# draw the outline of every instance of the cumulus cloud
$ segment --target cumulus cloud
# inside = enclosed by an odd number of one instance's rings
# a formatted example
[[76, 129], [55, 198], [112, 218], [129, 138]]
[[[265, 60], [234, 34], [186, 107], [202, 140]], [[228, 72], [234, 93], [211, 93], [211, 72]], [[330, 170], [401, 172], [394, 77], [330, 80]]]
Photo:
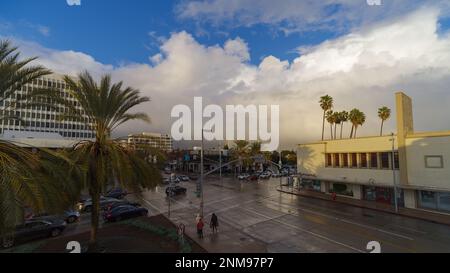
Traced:
[[[294, 148], [294, 144], [318, 139], [321, 134], [321, 123], [322, 113], [318, 103], [319, 97], [327, 93], [335, 98], [335, 110], [349, 110], [356, 106], [367, 114], [366, 124], [357, 132], [361, 135], [376, 135], [380, 127], [376, 109], [384, 104], [395, 110], [394, 93], [400, 89], [412, 97], [415, 108], [416, 129], [421, 130], [449, 129], [447, 106], [450, 102], [448, 87], [450, 83], [450, 38], [448, 33], [437, 34], [439, 13], [435, 8], [417, 10], [402, 17], [379, 23], [309, 48], [298, 48], [299, 56], [290, 62], [271, 56], [266, 57], [256, 66], [248, 62], [250, 54], [247, 44], [240, 38], [230, 39], [222, 45], [206, 46], [199, 43], [187, 32], [174, 33], [160, 44], [160, 52], [152, 58], [151, 64], [138, 63], [116, 66], [100, 63], [90, 56], [79, 52], [50, 50], [33, 43], [20, 41], [21, 48], [27, 55], [39, 55], [41, 63], [61, 73], [75, 74], [85, 68], [97, 74], [112, 73], [115, 80], [124, 80], [126, 84], [140, 89], [143, 94], [151, 97], [153, 101], [136, 109], [148, 112], [153, 120], [152, 124], [133, 123], [119, 129], [118, 134], [140, 131], [161, 131], [169, 133], [173, 121], [170, 117], [170, 109], [178, 103], [192, 105], [194, 96], [202, 96], [205, 103], [224, 104], [280, 104], [280, 127], [282, 147]], [[395, 117], [386, 123], [386, 133], [395, 129]], [[343, 127], [349, 129], [350, 124]]]

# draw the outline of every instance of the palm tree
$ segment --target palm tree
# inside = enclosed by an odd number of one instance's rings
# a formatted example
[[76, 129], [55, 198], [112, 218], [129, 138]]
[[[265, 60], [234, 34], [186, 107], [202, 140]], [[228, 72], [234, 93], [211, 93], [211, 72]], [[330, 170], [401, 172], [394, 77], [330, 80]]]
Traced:
[[337, 138], [336, 130], [338, 124], [339, 126], [341, 123], [341, 117], [340, 112], [335, 112], [333, 113], [334, 127], [334, 139], [338, 139]]
[[342, 139], [342, 135], [343, 127], [344, 123], [348, 121], [348, 119], [349, 115], [347, 111], [343, 110], [345, 111], [340, 112], [340, 120], [341, 124], [340, 133], [340, 139]]
[[350, 138], [353, 138], [354, 129], [356, 124], [357, 124], [357, 118], [359, 111], [358, 109], [354, 108], [349, 112], [348, 119], [351, 123], [352, 125], [350, 134]]
[[234, 147], [231, 148], [231, 155], [233, 160], [235, 160], [240, 159], [239, 166], [239, 172], [243, 171], [242, 170], [242, 167], [248, 167], [250, 163], [249, 156], [250, 147], [250, 143], [246, 140], [237, 140], [235, 141], [234, 142]]
[[385, 121], [390, 118], [391, 113], [391, 109], [385, 106], [384, 106], [378, 109], [378, 116], [381, 120], [381, 124], [380, 135], [381, 137], [383, 133], [383, 126]]
[[[69, 97], [61, 97], [59, 92], [52, 92], [48, 90], [39, 90], [33, 93], [33, 96], [43, 96], [54, 100], [56, 104], [63, 105], [69, 109], [68, 114], [61, 114], [61, 119], [69, 118], [76, 119], [91, 127], [95, 134], [95, 140], [85, 140], [78, 143], [69, 151], [70, 159], [77, 164], [83, 172], [82, 187], [87, 189], [92, 200], [91, 231], [89, 246], [89, 251], [97, 251], [97, 235], [99, 222], [100, 204], [100, 195], [112, 184], [117, 183], [123, 188], [140, 195], [143, 188], [148, 189], [155, 187], [161, 180], [159, 171], [151, 164], [147, 162], [129, 145], [125, 145], [118, 140], [110, 138], [113, 130], [119, 126], [131, 120], [140, 120], [150, 122], [149, 117], [144, 113], [129, 113], [130, 109], [145, 102], [149, 101], [149, 98], [140, 96], [139, 91], [130, 87], [124, 88], [122, 82], [112, 84], [109, 75], [103, 76], [98, 84], [87, 71], [78, 75], [78, 79], [76, 81], [68, 76], [64, 76], [64, 80], [69, 89]], [[80, 107], [81, 111], [74, 106], [71, 98], [75, 98]], [[87, 118], [87, 123], [85, 117], [80, 113], [84, 113]]]
[[[58, 169], [50, 170], [48, 162], [43, 158], [45, 152], [34, 153], [29, 149], [22, 148], [9, 141], [0, 140], [0, 239], [17, 224], [23, 221], [24, 206], [27, 206], [36, 212], [45, 210], [50, 211], [57, 206], [61, 205], [62, 198], [65, 196], [58, 187], [60, 183], [53, 183], [56, 181], [44, 175], [54, 173]], [[37, 58], [21, 59], [17, 47], [13, 47], [10, 42], [6, 41], [0, 41], [0, 103], [7, 99], [15, 99], [15, 94], [23, 85], [27, 84], [40, 77], [51, 73], [50, 71], [41, 66], [33, 66], [29, 64]], [[5, 115], [0, 117], [0, 121], [4, 119], [17, 119], [18, 117]]]
[[333, 111], [331, 110], [330, 110], [326, 112], [326, 119], [327, 121], [330, 125], [330, 134], [332, 140], [333, 138], [333, 125], [335, 122], [335, 117], [337, 116], [335, 116]]
[[333, 105], [333, 99], [331, 96], [327, 95], [321, 97], [319, 102], [321, 107], [323, 111], [323, 115], [322, 134], [322, 140], [324, 140], [324, 131], [326, 115], [326, 112], [332, 109]]
[[[362, 126], [365, 122], [366, 117], [364, 113], [357, 109], [353, 109], [356, 110], [353, 114], [351, 118], [351, 122], [352, 122], [354, 128], [353, 137], [356, 138], [356, 135], [358, 126]], [[353, 127], [352, 130], [353, 132]]]

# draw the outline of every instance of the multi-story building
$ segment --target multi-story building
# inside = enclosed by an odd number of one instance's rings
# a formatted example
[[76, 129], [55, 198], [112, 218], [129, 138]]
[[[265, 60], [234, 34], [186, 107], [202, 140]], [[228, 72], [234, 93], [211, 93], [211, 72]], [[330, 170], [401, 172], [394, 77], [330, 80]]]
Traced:
[[170, 135], [157, 133], [150, 133], [144, 132], [140, 134], [132, 134], [128, 135], [127, 142], [128, 144], [137, 146], [138, 149], [140, 145], [146, 145], [150, 147], [156, 148], [164, 151], [169, 152], [173, 150], [173, 141]]
[[450, 131], [430, 132], [414, 132], [411, 98], [400, 92], [396, 95], [397, 121], [397, 133], [391, 136], [365, 137], [346, 139], [327, 140], [306, 144], [299, 144], [297, 162], [299, 174], [301, 172], [300, 187], [328, 194], [334, 192], [339, 195], [351, 198], [393, 204], [395, 199], [394, 188], [397, 188], [398, 204], [408, 208], [432, 210], [450, 214]]
[[[44, 88], [51, 88], [60, 92], [62, 96], [66, 97], [73, 101], [74, 106], [81, 110], [75, 98], [71, 98], [62, 76], [57, 74], [52, 74], [35, 80], [31, 83], [25, 85], [15, 93], [14, 97], [10, 97], [0, 101], [0, 116], [13, 116], [20, 117], [22, 120], [14, 119], [0, 120], [0, 138], [10, 140], [24, 146], [29, 145], [40, 147], [59, 148], [68, 147], [77, 141], [84, 139], [93, 139], [95, 136], [92, 130], [92, 125], [86, 116], [84, 121], [72, 119], [66, 119], [62, 120], [58, 119], [58, 114], [68, 112], [67, 108], [60, 105], [56, 108], [42, 105], [29, 105], [23, 108], [23, 104], [27, 101], [20, 100], [33, 90]], [[47, 101], [46, 104], [56, 104], [52, 101]]]

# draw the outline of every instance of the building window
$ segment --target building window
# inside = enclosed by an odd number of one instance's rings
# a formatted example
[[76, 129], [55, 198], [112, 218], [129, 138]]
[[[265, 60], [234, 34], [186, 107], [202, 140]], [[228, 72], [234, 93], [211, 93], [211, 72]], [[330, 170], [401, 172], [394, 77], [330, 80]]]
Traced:
[[326, 167], [331, 167], [332, 165], [332, 156], [333, 155], [329, 154], [324, 155], [326, 156]]
[[358, 166], [357, 158], [357, 154], [356, 153], [352, 153], [350, 154], [351, 156], [351, 167], [353, 168], [357, 168]]
[[379, 167], [378, 166], [377, 153], [370, 153], [370, 167], [375, 169]]
[[425, 156], [425, 167], [428, 168], [443, 168], [443, 157], [441, 156], [436, 156], [432, 155], [434, 156]]
[[334, 154], [334, 167], [340, 167], [340, 156], [337, 152], [337, 154]]
[[367, 155], [366, 153], [362, 153], [361, 155], [360, 153], [360, 164], [361, 168], [366, 168], [368, 167], [367, 160]]
[[390, 155], [393, 153], [383, 152], [381, 153], [380, 154], [381, 164], [381, 168], [384, 169], [389, 169], [389, 161]]
[[437, 209], [437, 202], [436, 193], [431, 191], [421, 191], [420, 190], [419, 195], [420, 206], [424, 208]]
[[348, 160], [348, 155], [347, 153], [343, 153], [342, 156], [342, 161], [343, 167], [347, 168], [349, 167]]

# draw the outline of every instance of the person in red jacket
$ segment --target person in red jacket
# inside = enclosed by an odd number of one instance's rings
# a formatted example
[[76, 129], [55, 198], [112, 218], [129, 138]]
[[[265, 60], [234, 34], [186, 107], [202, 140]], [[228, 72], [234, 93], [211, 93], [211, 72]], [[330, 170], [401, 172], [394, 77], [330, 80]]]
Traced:
[[197, 233], [199, 237], [199, 238], [203, 238], [203, 231], [204, 223], [202, 218], [201, 217], [197, 223]]

